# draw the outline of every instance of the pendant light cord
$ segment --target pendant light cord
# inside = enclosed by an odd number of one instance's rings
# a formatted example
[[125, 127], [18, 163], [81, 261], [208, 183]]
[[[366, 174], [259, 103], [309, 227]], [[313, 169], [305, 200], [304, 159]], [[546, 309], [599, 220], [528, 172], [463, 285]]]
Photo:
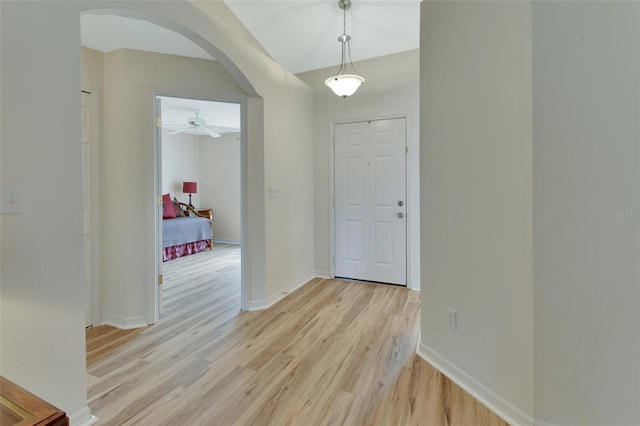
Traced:
[[346, 7], [344, 7], [343, 10], [343, 35], [347, 36], [346, 35]]
[[[342, 32], [346, 37], [347, 33], [347, 8], [345, 7], [342, 11]], [[351, 40], [350, 36], [348, 40], [347, 38], [347, 49], [349, 49], [349, 63], [354, 74], [359, 74], [356, 72], [356, 68], [353, 66], [353, 62], [351, 59]], [[342, 57], [344, 58], [344, 42], [342, 45]], [[344, 59], [341, 61], [344, 63]]]
[[354, 66], [352, 61], [350, 45], [350, 38], [346, 32], [346, 6], [343, 9], [343, 34], [344, 40], [342, 44], [342, 55], [341, 66], [339, 71], [339, 75], [343, 69], [345, 62], [345, 44], [347, 45], [346, 47], [348, 50], [349, 63], [351, 66], [353, 74], [357, 74]]

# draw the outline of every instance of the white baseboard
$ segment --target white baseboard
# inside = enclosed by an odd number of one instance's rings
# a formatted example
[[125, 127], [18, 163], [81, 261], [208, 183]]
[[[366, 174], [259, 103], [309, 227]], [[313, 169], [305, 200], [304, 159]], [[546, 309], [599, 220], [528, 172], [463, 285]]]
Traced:
[[105, 314], [101, 322], [101, 325], [109, 325], [121, 329], [132, 329], [136, 328], [147, 327], [148, 325], [146, 318], [144, 316], [128, 317], [127, 318], [112, 314]]
[[552, 426], [539, 423], [534, 423], [534, 420], [519, 409], [505, 400], [499, 395], [489, 389], [471, 376], [425, 345], [420, 343], [417, 350], [417, 355], [419, 356], [455, 383], [494, 413], [512, 426]]
[[266, 299], [259, 299], [261, 300], [249, 301], [248, 311], [256, 311], [263, 310], [268, 308], [267, 304]]
[[77, 412], [73, 414], [69, 415], [69, 420], [70, 426], [89, 426], [94, 424], [97, 422], [97, 418], [92, 415], [91, 414], [88, 406], [85, 406], [84, 408]]
[[310, 275], [295, 282], [289, 286], [284, 290], [271, 296], [267, 299], [256, 300], [254, 301], [249, 301], [249, 311], [253, 311], [262, 310], [266, 309], [270, 307], [310, 281], [315, 277], [312, 273]]
[[329, 272], [323, 271], [315, 271], [315, 277], [318, 278], [327, 279], [331, 279], [333, 278]]
[[232, 239], [214, 238], [213, 240], [214, 244], [216, 243], [231, 244], [236, 245], [240, 245], [241, 243], [241, 241], [240, 240]]

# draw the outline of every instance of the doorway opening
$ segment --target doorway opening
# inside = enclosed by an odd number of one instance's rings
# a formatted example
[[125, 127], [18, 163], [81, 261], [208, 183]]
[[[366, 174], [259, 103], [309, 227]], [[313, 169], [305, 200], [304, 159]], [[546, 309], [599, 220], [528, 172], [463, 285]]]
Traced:
[[[93, 308], [94, 324], [109, 325], [124, 329], [143, 327], [158, 321], [158, 261], [161, 243], [157, 243], [162, 218], [159, 214], [157, 195], [161, 195], [157, 165], [159, 160], [153, 124], [155, 120], [154, 101], [156, 94], [189, 97], [205, 97], [211, 100], [235, 102], [240, 107], [243, 128], [240, 134], [241, 156], [242, 237], [241, 252], [241, 310], [250, 310], [250, 296], [264, 292], [264, 245], [252, 243], [264, 240], [264, 228], [252, 225], [264, 214], [264, 201], [261, 190], [264, 186], [264, 175], [260, 173], [249, 174], [249, 170], [261, 170], [264, 166], [262, 139], [264, 116], [263, 100], [241, 70], [213, 43], [211, 33], [199, 34], [189, 29], [203, 18], [202, 13], [194, 9], [174, 19], [172, 11], [180, 9], [179, 5], [148, 6], [142, 2], [119, 9], [95, 10], [89, 6], [81, 11], [82, 73], [83, 87], [100, 97], [100, 101], [93, 100], [101, 126], [97, 136], [100, 172], [93, 183], [102, 192], [91, 194], [100, 204], [93, 211], [93, 222], [103, 234], [93, 233], [92, 238], [98, 249], [93, 254], [99, 261], [95, 266], [96, 283], [93, 289]], [[211, 66], [215, 70], [199, 73], [200, 67], [180, 66], [180, 62], [194, 62], [190, 57], [200, 59], [218, 58], [217, 62], [199, 62], [204, 67]], [[117, 73], [105, 72], [111, 64], [128, 64]], [[125, 90], [123, 85], [135, 80], [141, 90]], [[143, 48], [134, 42], [142, 35], [148, 36]], [[122, 207], [125, 203], [136, 207], [136, 214]], [[155, 72], [154, 65], [160, 63], [162, 72]], [[164, 50], [171, 45], [179, 50], [169, 52]], [[117, 44], [100, 44], [117, 39]], [[116, 33], [127, 37], [110, 37]], [[166, 43], [168, 36], [174, 42]]]
[[[173, 312], [186, 309], [204, 299], [212, 297], [211, 292], [223, 292], [225, 298], [241, 299], [241, 245], [242, 224], [241, 201], [242, 197], [241, 170], [241, 104], [236, 102], [156, 95], [156, 112], [157, 168], [156, 187], [164, 201], [158, 227], [158, 268], [159, 282], [157, 296], [159, 318]], [[167, 198], [171, 204], [167, 207]]]

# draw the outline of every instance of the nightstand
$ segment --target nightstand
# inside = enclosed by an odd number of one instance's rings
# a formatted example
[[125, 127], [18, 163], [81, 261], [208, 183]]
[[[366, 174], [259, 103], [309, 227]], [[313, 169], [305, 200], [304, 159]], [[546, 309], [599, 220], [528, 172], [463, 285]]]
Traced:
[[195, 208], [196, 212], [200, 215], [206, 216], [209, 220], [213, 220], [213, 210], [210, 208]]

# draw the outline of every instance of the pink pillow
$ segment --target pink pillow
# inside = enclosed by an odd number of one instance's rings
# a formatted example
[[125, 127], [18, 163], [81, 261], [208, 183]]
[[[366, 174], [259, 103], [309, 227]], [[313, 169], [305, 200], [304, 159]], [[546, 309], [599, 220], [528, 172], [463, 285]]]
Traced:
[[170, 197], [170, 194], [166, 193], [168, 194], [163, 194], [163, 219], [168, 219], [177, 217]]

